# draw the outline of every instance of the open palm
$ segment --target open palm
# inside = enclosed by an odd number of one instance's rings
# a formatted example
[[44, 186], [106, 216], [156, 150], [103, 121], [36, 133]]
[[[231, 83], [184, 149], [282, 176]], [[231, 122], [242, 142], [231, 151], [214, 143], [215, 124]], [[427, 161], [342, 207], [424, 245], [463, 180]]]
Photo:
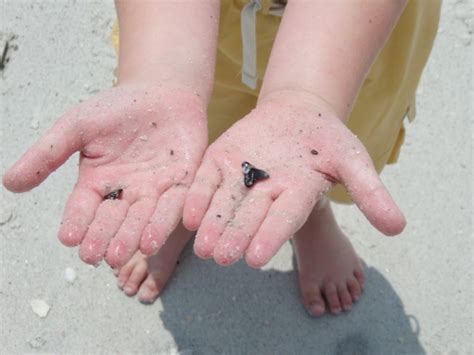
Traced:
[[4, 185], [13, 192], [24, 192], [40, 184], [47, 176], [61, 165], [76, 151], [80, 151], [79, 178], [67, 202], [59, 235], [60, 240], [67, 246], [80, 245], [80, 258], [88, 263], [95, 264], [105, 258], [112, 267], [120, 267], [128, 261], [139, 248], [146, 254], [156, 254], [180, 220], [187, 190], [194, 177], [207, 144], [207, 130], [205, 106], [199, 98], [188, 92], [158, 88], [117, 87], [103, 93], [75, 107], [65, 114], [4, 176]]
[[[319, 113], [315, 108], [299, 107], [270, 101], [260, 105], [248, 115], [233, 126], [208, 148], [188, 194], [184, 209], [183, 222], [190, 229], [198, 229], [194, 248], [197, 254], [204, 258], [214, 258], [218, 263], [226, 265], [235, 262], [245, 253], [248, 264], [255, 267], [263, 266], [273, 257], [281, 246], [301, 228], [318, 200], [336, 183], [343, 183], [351, 194], [353, 200], [374, 226], [387, 235], [399, 234], [406, 223], [403, 216], [378, 177], [371, 160], [363, 145], [338, 118]], [[270, 178], [256, 182], [250, 189], [244, 185], [242, 164], [246, 161], [268, 173]]]

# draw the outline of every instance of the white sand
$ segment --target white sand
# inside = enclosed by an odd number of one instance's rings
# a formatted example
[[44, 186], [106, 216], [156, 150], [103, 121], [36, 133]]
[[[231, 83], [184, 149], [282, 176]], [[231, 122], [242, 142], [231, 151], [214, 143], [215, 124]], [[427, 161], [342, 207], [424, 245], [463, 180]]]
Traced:
[[[419, 91], [417, 120], [408, 127], [408, 135], [399, 164], [386, 169], [383, 177], [407, 216], [409, 224], [401, 237], [390, 239], [380, 236], [354, 207], [340, 207], [336, 209], [343, 226], [368, 266], [366, 294], [351, 313], [338, 317], [326, 316], [318, 320], [310, 319], [300, 305], [289, 246], [285, 247], [266, 270], [254, 271], [241, 264], [227, 269], [199, 260], [188, 251], [171, 284], [157, 303], [146, 307], [118, 292], [111, 270], [104, 266], [94, 269], [81, 263], [75, 250], [61, 246], [56, 235], [66, 197], [75, 180], [77, 159], [73, 158], [41, 186], [28, 194], [14, 195], [1, 188], [0, 239], [1, 263], [0, 316], [0, 352], [5, 354], [31, 352], [68, 353], [168, 353], [199, 354], [226, 353], [291, 354], [374, 354], [467, 353], [472, 352], [472, 184], [472, 34], [473, 26], [472, 1], [445, 1], [439, 36]], [[0, 5], [1, 49], [7, 34], [15, 34], [18, 50], [10, 52], [10, 60], [0, 81], [1, 103], [1, 173], [13, 163], [68, 107], [111, 85], [115, 59], [109, 40], [110, 29], [115, 15], [112, 1], [4, 1]], [[52, 307], [45, 318], [36, 317], [30, 306], [31, 299], [41, 299]], [[72, 285], [64, 277], [64, 269], [72, 267], [77, 277]]]

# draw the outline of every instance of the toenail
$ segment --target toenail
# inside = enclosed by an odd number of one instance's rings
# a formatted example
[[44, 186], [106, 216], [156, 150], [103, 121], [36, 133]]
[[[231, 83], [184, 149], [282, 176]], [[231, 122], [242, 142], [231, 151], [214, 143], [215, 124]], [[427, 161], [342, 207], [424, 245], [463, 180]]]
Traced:
[[308, 309], [310, 315], [315, 316], [321, 316], [323, 313], [324, 315], [325, 310], [323, 306], [319, 304], [311, 304]]
[[154, 299], [150, 300], [146, 300], [140, 299], [139, 302], [146, 305], [150, 305], [154, 303], [155, 301]]
[[347, 304], [343, 306], [345, 311], [350, 311], [352, 309], [352, 305]]
[[124, 292], [128, 294], [133, 292], [133, 288], [131, 286], [127, 286], [124, 288]]
[[334, 314], [338, 314], [342, 312], [342, 309], [340, 308], [336, 308], [332, 309], [332, 311]]
[[153, 294], [152, 290], [146, 288], [142, 290], [140, 290], [138, 297], [139, 295], [139, 301], [142, 303], [146, 304], [150, 304], [154, 302], [158, 296]]
[[145, 285], [141, 291], [141, 294], [144, 295], [148, 296], [152, 291], [147, 287]]
[[153, 304], [155, 301], [157, 297], [150, 296], [150, 295], [145, 293], [141, 293], [139, 296], [139, 302], [141, 302], [143, 304]]

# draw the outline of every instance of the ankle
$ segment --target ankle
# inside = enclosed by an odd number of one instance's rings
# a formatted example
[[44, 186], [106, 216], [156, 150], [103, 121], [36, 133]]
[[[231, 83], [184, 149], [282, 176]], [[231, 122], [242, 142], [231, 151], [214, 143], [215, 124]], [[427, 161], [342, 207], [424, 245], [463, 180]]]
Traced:
[[317, 203], [313, 208], [308, 219], [308, 221], [314, 221], [319, 220], [324, 216], [331, 216], [332, 214], [331, 203], [329, 199], [325, 196], [323, 196]]
[[326, 228], [333, 224], [337, 224], [335, 217], [332, 211], [331, 204], [330, 200], [324, 196], [315, 206], [311, 212], [306, 223], [305, 223], [304, 227], [309, 228], [312, 230], [322, 228]]
[[327, 208], [330, 208], [330, 200], [325, 196], [323, 196], [317, 203], [313, 209], [313, 212], [319, 212]]

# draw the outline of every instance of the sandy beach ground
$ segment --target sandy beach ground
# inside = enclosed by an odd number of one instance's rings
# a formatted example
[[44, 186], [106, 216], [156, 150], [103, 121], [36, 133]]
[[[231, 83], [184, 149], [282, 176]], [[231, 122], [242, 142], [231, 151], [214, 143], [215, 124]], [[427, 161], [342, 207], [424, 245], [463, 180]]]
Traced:
[[[374, 230], [355, 207], [338, 206], [336, 212], [343, 227], [367, 265], [367, 284], [364, 297], [349, 314], [311, 319], [301, 306], [290, 246], [286, 245], [264, 270], [252, 270], [242, 263], [226, 268], [197, 259], [188, 248], [170, 285], [154, 305], [143, 305], [119, 291], [112, 273], [105, 264], [96, 269], [80, 262], [76, 249], [63, 248], [56, 236], [66, 198], [76, 179], [77, 155], [71, 159], [42, 185], [28, 194], [15, 195], [0, 187], [0, 353], [115, 354], [418, 354], [472, 354], [473, 330], [472, 134], [473, 3], [468, 1], [444, 1], [438, 38], [418, 92], [417, 119], [407, 126], [407, 137], [399, 163], [386, 169], [383, 178], [408, 218], [407, 229], [398, 238], [386, 238]], [[68, 108], [112, 85], [115, 57], [110, 42], [110, 31], [115, 15], [112, 1], [11, 1], [2, 0], [0, 7], [0, 51], [9, 40], [8, 62], [0, 74], [1, 174]], [[51, 308], [43, 318], [34, 313], [31, 304], [34, 299], [44, 301]]]

